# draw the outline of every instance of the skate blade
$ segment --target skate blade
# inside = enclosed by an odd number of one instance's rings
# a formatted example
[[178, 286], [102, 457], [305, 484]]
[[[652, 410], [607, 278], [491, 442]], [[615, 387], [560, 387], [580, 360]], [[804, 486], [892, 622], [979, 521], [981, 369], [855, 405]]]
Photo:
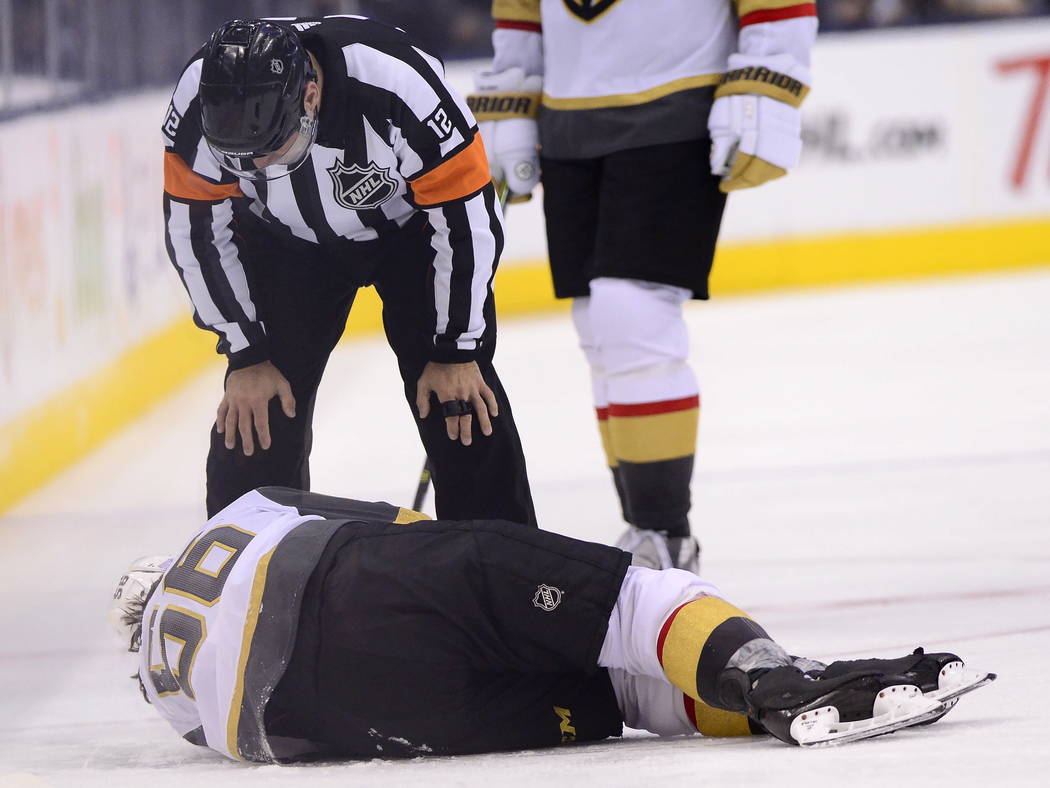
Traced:
[[919, 724], [943, 714], [946, 710], [944, 703], [926, 698], [918, 687], [913, 685], [897, 685], [881, 690], [873, 705], [873, 713], [871, 718], [845, 722], [840, 721], [838, 709], [832, 706], [804, 712], [791, 723], [790, 734], [799, 746], [806, 748], [837, 745], [888, 734], [903, 728]]
[[976, 671], [967, 669], [961, 661], [947, 663], [941, 670], [938, 679], [938, 689], [925, 694], [928, 699], [947, 703], [956, 701], [959, 697], [990, 683], [997, 678], [997, 674]]
[[945, 709], [937, 716], [929, 720], [924, 724], [931, 724], [944, 716], [956, 706], [961, 696], [992, 682], [997, 678], [997, 674], [991, 673], [983, 673], [964, 669], [961, 662], [953, 662], [942, 668], [938, 689], [924, 694], [926, 698], [942, 702]]

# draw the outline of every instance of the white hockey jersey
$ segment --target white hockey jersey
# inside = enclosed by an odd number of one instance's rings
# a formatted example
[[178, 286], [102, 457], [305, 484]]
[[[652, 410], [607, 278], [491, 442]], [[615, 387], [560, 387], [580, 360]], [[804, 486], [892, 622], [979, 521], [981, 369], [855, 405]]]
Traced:
[[147, 699], [181, 736], [194, 744], [205, 745], [232, 759], [268, 761], [317, 749], [308, 742], [270, 739], [263, 726], [265, 705], [284, 672], [293, 647], [303, 590], [332, 534], [352, 521], [410, 522], [426, 516], [385, 504], [354, 501], [281, 488], [265, 488], [245, 494], [206, 523], [189, 541], [148, 600], [144, 612], [139, 675]]
[[539, 127], [544, 155], [551, 158], [592, 158], [628, 148], [702, 138], [714, 90], [722, 78], [731, 54], [752, 55], [757, 66], [770, 57], [779, 57], [777, 70], [809, 85], [809, 53], [817, 28], [815, 3], [796, 0], [493, 0], [495, 72], [516, 66], [545, 78]]

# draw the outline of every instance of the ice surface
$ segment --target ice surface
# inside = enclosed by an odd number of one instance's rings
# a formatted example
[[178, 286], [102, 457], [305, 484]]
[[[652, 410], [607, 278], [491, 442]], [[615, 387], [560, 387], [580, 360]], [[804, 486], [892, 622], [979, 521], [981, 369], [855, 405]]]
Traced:
[[[175, 549], [202, 518], [207, 422], [218, 401], [222, 367], [216, 366], [0, 520], [0, 709], [0, 786], [262, 786], [279, 785], [434, 786], [833, 785], [1042, 785], [1050, 762], [1047, 659], [1050, 648], [1050, 270], [1033, 273], [733, 299], [690, 305], [688, 314], [703, 396], [701, 447], [694, 483], [694, 522], [704, 544], [703, 572], [792, 651], [818, 657], [897, 655], [917, 645], [959, 651], [972, 666], [1000, 672], [1000, 681], [967, 697], [938, 725], [831, 750], [803, 752], [769, 740], [656, 739], [643, 734], [596, 745], [462, 758], [290, 767], [240, 765], [181, 741], [141, 699], [103, 624], [108, 596], [130, 558]], [[594, 427], [585, 369], [565, 314], [504, 324], [497, 359], [523, 435], [541, 521], [548, 529], [611, 542], [621, 528]], [[410, 500], [422, 458], [390, 353], [379, 339], [344, 345], [333, 357], [318, 401], [313, 469], [315, 490], [402, 503]]]

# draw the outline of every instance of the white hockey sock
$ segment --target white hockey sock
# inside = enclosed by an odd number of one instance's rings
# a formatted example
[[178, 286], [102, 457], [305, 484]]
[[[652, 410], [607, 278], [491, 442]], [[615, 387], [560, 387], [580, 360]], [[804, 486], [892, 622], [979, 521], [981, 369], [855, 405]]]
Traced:
[[608, 668], [618, 668], [637, 675], [643, 675], [666, 680], [666, 673], [657, 655], [657, 644], [662, 626], [672, 611], [690, 600], [705, 596], [722, 597], [721, 592], [713, 585], [689, 572], [673, 569], [659, 571], [633, 566], [628, 568], [619, 596], [610, 617], [609, 626], [599, 657], [599, 665]]

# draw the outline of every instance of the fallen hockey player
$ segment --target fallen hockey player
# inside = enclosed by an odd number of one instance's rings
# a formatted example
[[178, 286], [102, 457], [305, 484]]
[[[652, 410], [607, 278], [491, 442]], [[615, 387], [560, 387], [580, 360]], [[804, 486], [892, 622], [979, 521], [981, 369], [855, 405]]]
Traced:
[[186, 739], [236, 759], [270, 762], [307, 757], [394, 757], [460, 754], [539, 747], [618, 736], [626, 725], [660, 734], [737, 735], [767, 733], [789, 744], [811, 746], [863, 739], [939, 719], [964, 694], [994, 679], [994, 674], [972, 671], [954, 654], [916, 652], [900, 658], [821, 663], [791, 656], [745, 613], [725, 601], [718, 589], [690, 572], [631, 567], [630, 555], [614, 548], [499, 521], [425, 521], [425, 515], [396, 507], [271, 487], [246, 493], [207, 522], [175, 558], [138, 559], [118, 583], [110, 616], [132, 651], [139, 651], [139, 681], [146, 700]]

